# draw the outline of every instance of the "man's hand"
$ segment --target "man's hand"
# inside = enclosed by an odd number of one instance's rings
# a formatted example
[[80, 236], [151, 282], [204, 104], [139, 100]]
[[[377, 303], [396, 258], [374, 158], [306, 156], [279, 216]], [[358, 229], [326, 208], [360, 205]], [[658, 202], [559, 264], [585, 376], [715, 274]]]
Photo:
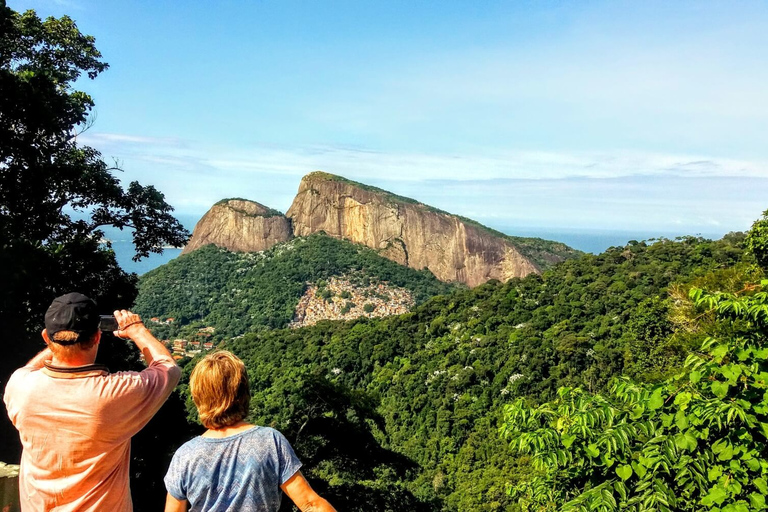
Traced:
[[139, 331], [146, 329], [139, 315], [126, 310], [114, 311], [114, 315], [118, 323], [118, 330], [113, 332], [115, 336], [122, 338], [129, 338], [133, 340], [139, 333]]
[[115, 336], [123, 338], [130, 338], [137, 346], [144, 356], [145, 361], [149, 364], [156, 358], [164, 356], [172, 359], [170, 352], [161, 344], [143, 324], [139, 315], [126, 310], [114, 311], [114, 315], [118, 323], [119, 330], [114, 331]]

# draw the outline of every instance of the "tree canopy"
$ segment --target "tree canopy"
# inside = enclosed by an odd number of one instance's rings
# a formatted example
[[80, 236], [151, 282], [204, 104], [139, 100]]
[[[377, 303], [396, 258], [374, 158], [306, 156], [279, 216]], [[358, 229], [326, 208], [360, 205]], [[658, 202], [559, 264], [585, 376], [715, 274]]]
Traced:
[[41, 19], [32, 11], [18, 13], [5, 6], [0, 6], [0, 142], [0, 230], [4, 280], [7, 286], [0, 314], [12, 311], [12, 303], [23, 303], [28, 314], [56, 293], [71, 288], [81, 289], [97, 296], [123, 296], [127, 305], [133, 300], [134, 280], [119, 270], [112, 255], [102, 244], [100, 227], [108, 225], [132, 230], [137, 259], [162, 250], [164, 245], [182, 245], [189, 235], [172, 215], [172, 208], [154, 187], [132, 182], [124, 187], [99, 152], [78, 142], [78, 135], [87, 128], [94, 103], [88, 94], [74, 89], [73, 83], [83, 75], [92, 79], [107, 68], [95, 46], [93, 37], [82, 34], [70, 17]]
[[172, 215], [172, 208], [154, 187], [132, 182], [124, 186], [114, 172], [120, 170], [106, 163], [97, 150], [79, 143], [78, 135], [88, 127], [94, 103], [89, 95], [74, 88], [75, 81], [84, 76], [93, 79], [108, 68], [95, 46], [94, 38], [81, 33], [70, 17], [41, 19], [32, 11], [16, 13], [2, 1], [0, 5], [0, 271], [0, 330], [11, 347], [0, 368], [0, 379], [5, 380], [10, 372], [43, 346], [39, 334], [45, 309], [56, 295], [77, 290], [95, 298], [105, 313], [117, 307], [130, 307], [136, 295], [136, 276], [127, 274], [119, 267], [111, 250], [103, 241], [101, 227], [109, 225], [132, 230], [137, 259], [162, 250], [163, 246], [184, 244], [189, 234]]
[[[611, 378], [622, 373], [653, 383], [677, 372], [702, 339], [674, 333], [673, 314], [680, 294], [685, 298], [692, 282], [709, 283], [711, 272], [740, 272], [751, 265], [743, 253], [743, 235], [732, 235], [716, 242], [690, 237], [675, 241], [637, 242], [559, 264], [542, 275], [496, 282], [431, 298], [405, 315], [345, 322], [324, 321], [308, 328], [261, 330], [225, 342], [221, 347], [236, 352], [246, 363], [252, 388], [252, 421], [276, 427], [287, 434], [305, 465], [305, 473], [333, 502], [342, 497], [350, 509], [403, 510], [413, 509], [470, 511], [514, 509], [516, 498], [505, 493], [507, 484], [525, 480], [532, 472], [527, 458], [506, 450], [497, 430], [504, 406], [520, 396], [533, 403], [554, 399], [560, 386], [579, 387], [597, 392], [607, 389]], [[357, 460], [351, 446], [384, 459]], [[315, 240], [323, 250], [319, 254], [333, 255], [324, 239]], [[374, 494], [381, 485], [394, 492]], [[393, 454], [404, 457], [394, 462]]]
[[[702, 339], [700, 346], [689, 352], [679, 373], [660, 382], [639, 383], [625, 376], [615, 377], [607, 392], [592, 394], [579, 387], [560, 387], [555, 400], [536, 406], [522, 396], [504, 407], [504, 421], [500, 429], [515, 452], [531, 460], [532, 472], [512, 485], [510, 492], [521, 511], [584, 511], [591, 510], [748, 512], [768, 509], [768, 345], [768, 279], [753, 283], [751, 278], [762, 276], [761, 270], [751, 265], [728, 269], [717, 269], [696, 284], [709, 286], [690, 288], [687, 299], [679, 296], [671, 314], [677, 326], [666, 335], [675, 336], [675, 330]], [[765, 213], [746, 236], [745, 244], [760, 267], [766, 268], [768, 247], [765, 243], [766, 219]]]

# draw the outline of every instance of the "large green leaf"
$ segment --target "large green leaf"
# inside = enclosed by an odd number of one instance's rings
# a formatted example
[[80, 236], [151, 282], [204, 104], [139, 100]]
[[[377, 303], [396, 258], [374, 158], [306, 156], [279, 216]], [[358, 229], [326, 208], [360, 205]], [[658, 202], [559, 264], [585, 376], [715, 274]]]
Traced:
[[716, 381], [713, 381], [711, 385], [711, 390], [715, 396], [721, 399], [725, 398], [728, 393], [729, 386], [728, 383]]
[[664, 399], [662, 395], [662, 388], [656, 388], [651, 395], [648, 402], [648, 408], [651, 410], [655, 410], [661, 408], [664, 404]]
[[616, 474], [623, 480], [626, 481], [632, 476], [633, 472], [631, 465], [619, 465], [615, 470]]

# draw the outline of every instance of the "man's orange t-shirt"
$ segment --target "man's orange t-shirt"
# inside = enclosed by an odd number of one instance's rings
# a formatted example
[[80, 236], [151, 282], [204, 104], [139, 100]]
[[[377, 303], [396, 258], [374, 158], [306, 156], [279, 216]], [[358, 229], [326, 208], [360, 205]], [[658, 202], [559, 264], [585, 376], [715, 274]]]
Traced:
[[120, 512], [133, 510], [129, 486], [130, 440], [155, 414], [170, 394], [180, 378], [180, 370], [170, 357], [158, 357], [142, 372], [119, 372], [111, 375], [104, 367], [93, 365], [77, 368], [58, 368], [48, 364], [43, 368], [24, 367], [14, 372], [7, 384], [4, 399], [9, 417], [19, 432], [23, 448], [19, 478], [21, 509], [25, 511], [99, 511]]

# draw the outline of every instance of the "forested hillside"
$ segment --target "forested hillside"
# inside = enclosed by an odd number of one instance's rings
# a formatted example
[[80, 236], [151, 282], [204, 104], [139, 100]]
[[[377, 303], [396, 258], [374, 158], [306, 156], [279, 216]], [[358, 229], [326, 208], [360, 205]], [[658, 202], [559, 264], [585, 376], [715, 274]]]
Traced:
[[296, 306], [307, 285], [336, 276], [346, 275], [362, 285], [383, 281], [412, 291], [416, 303], [424, 302], [427, 298], [451, 291], [455, 286], [440, 282], [430, 272], [413, 270], [386, 259], [366, 247], [318, 234], [281, 243], [261, 253], [235, 253], [209, 245], [183, 256], [141, 277], [135, 310], [145, 317], [174, 318], [174, 323], [164, 327], [155, 326], [156, 334], [162, 337], [177, 333], [187, 325], [215, 327], [218, 340], [260, 329], [285, 327], [292, 320]]
[[[78, 87], [108, 69], [91, 36], [83, 35], [70, 17], [40, 19], [33, 11], [17, 13], [0, 0], [0, 284], [0, 330], [7, 341], [0, 373], [2, 381], [44, 346], [40, 337], [45, 309], [54, 297], [76, 289], [96, 299], [104, 312], [134, 306], [159, 336], [204, 331], [246, 360], [253, 392], [250, 421], [280, 428], [295, 448], [314, 487], [340, 510], [393, 511], [670, 511], [747, 512], [765, 510], [768, 487], [768, 211], [747, 235], [732, 234], [717, 242], [696, 238], [630, 243], [598, 255], [580, 255], [560, 243], [503, 237], [499, 254], [512, 243], [544, 274], [487, 283], [472, 289], [440, 282], [429, 272], [410, 269], [383, 258], [373, 250], [315, 233], [258, 253], [238, 254], [206, 246], [140, 278], [122, 271], [109, 244], [102, 244], [104, 226], [130, 230], [137, 259], [186, 242], [189, 236], [160, 191], [122, 174], [78, 136], [93, 123], [94, 100]], [[132, 441], [130, 475], [135, 510], [158, 510], [166, 494], [162, 479], [174, 450], [199, 430], [186, 385], [195, 361], [185, 359], [183, 381], [160, 411]], [[308, 328], [286, 329], [301, 295], [312, 282], [320, 299], [328, 298], [321, 282], [339, 276], [365, 286], [383, 281], [410, 291], [417, 306], [409, 313], [384, 318], [320, 322]], [[98, 360], [114, 371], [143, 368], [136, 346], [105, 332], [99, 343]], [[465, 237], [466, 231], [490, 231], [468, 219], [452, 217], [458, 247], [473, 239], [474, 255], [488, 256], [484, 236]], [[0, 423], [0, 459], [19, 461], [18, 433], [5, 418]], [[426, 246], [422, 223], [413, 221], [414, 241], [402, 248]], [[414, 200], [384, 195], [380, 204], [416, 205]], [[327, 201], [328, 219], [334, 220], [338, 202]], [[440, 257], [449, 245], [438, 245], [430, 256]], [[354, 183], [364, 192], [387, 193]], [[313, 208], [305, 209], [312, 227]], [[450, 270], [465, 270], [451, 261]]]
[[517, 502], [506, 491], [506, 486], [530, 474], [529, 460], [510, 451], [497, 433], [504, 405], [522, 397], [536, 404], [554, 398], [559, 386], [580, 386], [592, 392], [605, 389], [611, 378], [621, 373], [652, 382], [676, 372], [702, 337], [677, 328], [675, 316], [692, 283], [720, 282], [757, 271], [743, 251], [743, 235], [734, 234], [716, 242], [691, 237], [677, 241], [638, 242], [562, 263], [543, 275], [492, 283], [433, 298], [409, 314], [377, 320], [364, 319], [350, 322], [322, 322], [310, 328], [257, 332], [225, 344], [247, 362], [253, 386], [252, 420], [284, 430], [307, 463], [307, 473], [343, 509], [503, 510]]
[[531, 461], [531, 471], [509, 490], [518, 508], [527, 511], [631, 510], [745, 512], [765, 510], [768, 491], [768, 280], [764, 279], [768, 264], [768, 210], [753, 225], [745, 244], [756, 264], [715, 270], [695, 279], [685, 297], [677, 292], [668, 317], [674, 325], [670, 340], [685, 339], [692, 346], [680, 371], [660, 382], [639, 382], [624, 375], [613, 380], [609, 389], [590, 394], [580, 387], [561, 387], [554, 400], [537, 406], [522, 397], [505, 406], [501, 431], [515, 453]]

